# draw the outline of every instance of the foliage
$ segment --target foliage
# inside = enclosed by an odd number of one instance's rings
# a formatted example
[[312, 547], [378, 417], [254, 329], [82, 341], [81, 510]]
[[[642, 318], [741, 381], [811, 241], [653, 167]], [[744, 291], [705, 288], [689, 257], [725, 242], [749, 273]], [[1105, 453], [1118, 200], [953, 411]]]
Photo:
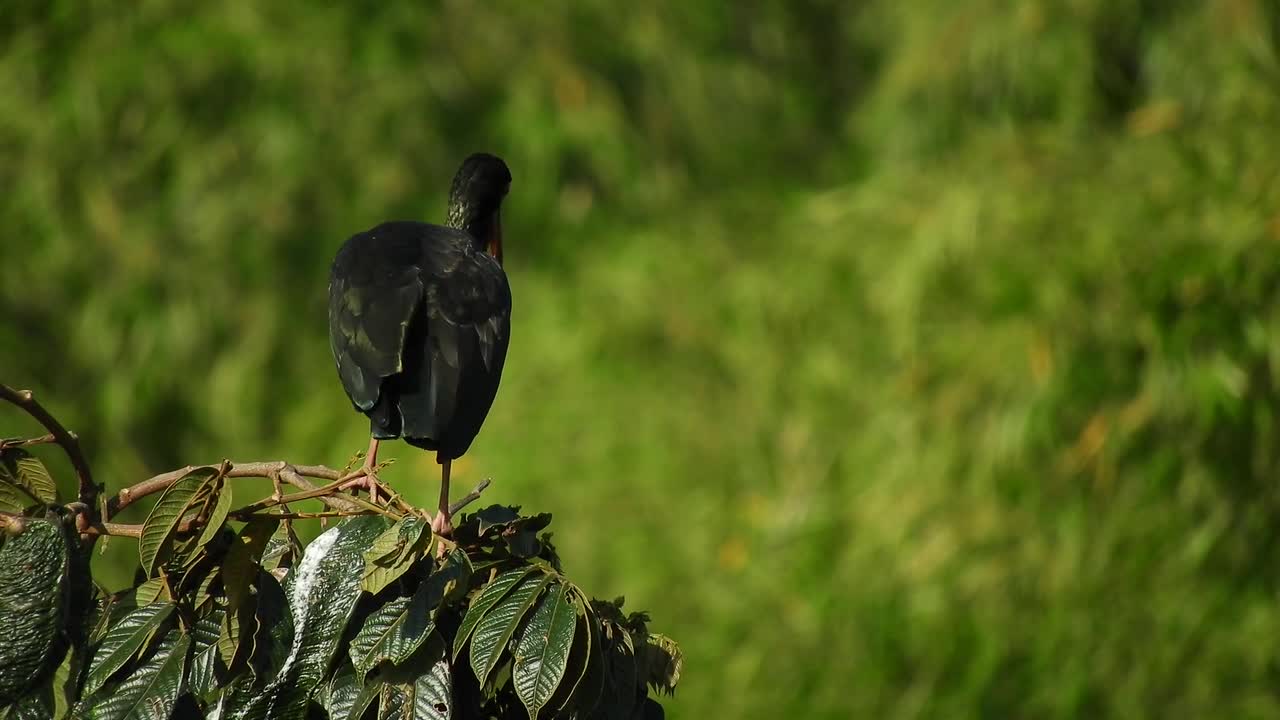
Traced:
[[[75, 5], [13, 0], [0, 17], [0, 370], [60, 401], [108, 484], [146, 476], [193, 459], [282, 453], [341, 465], [366, 432], [337, 387], [323, 331], [326, 267], [343, 238], [387, 218], [441, 218], [450, 173], [469, 150], [500, 152], [516, 175], [503, 223], [515, 305], [512, 350], [495, 407], [471, 452], [454, 467], [460, 484], [495, 476], [494, 502], [533, 498], [557, 516], [556, 544], [585, 586], [651, 607], [700, 671], [666, 707], [677, 718], [1280, 718], [1276, 464], [1280, 167], [1280, 16], [1270, 0], [921, 0], [697, 2], [363, 3], [320, 8], [300, 1]], [[391, 444], [386, 478], [419, 505], [432, 501], [433, 460]], [[114, 540], [94, 574], [113, 589], [129, 583], [137, 547]]]
[[[288, 519], [263, 512], [233, 527], [221, 498], [230, 492], [225, 465], [192, 468], [165, 488], [139, 532], [141, 563], [133, 588], [104, 594], [88, 583], [87, 566], [70, 560], [83, 552], [74, 523], [63, 519], [70, 511], [53, 498], [4, 517], [5, 536], [0, 541], [0, 623], [8, 635], [0, 650], [0, 720], [165, 718], [396, 718], [434, 720], [478, 718], [649, 718], [663, 715], [647, 688], [673, 693], [682, 661], [678, 648], [660, 635], [650, 635], [644, 613], [622, 614], [621, 603], [592, 600], [564, 576], [547, 532], [550, 515], [521, 516], [516, 507], [492, 506], [461, 518], [451, 540], [432, 535], [428, 521], [413, 513], [394, 519], [378, 513], [347, 518], [302, 547]], [[25, 451], [8, 449], [0, 457], [27, 469], [0, 477], [0, 487], [26, 493], [31, 483], [47, 477]]]

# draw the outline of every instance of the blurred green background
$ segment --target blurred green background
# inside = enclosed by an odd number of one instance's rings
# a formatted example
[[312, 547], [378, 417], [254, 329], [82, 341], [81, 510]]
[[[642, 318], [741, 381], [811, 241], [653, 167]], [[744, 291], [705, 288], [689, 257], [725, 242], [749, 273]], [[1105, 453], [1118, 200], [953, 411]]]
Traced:
[[[98, 476], [112, 489], [194, 461], [283, 459], [340, 466], [365, 445], [367, 426], [344, 399], [326, 344], [327, 265], [345, 237], [391, 217], [440, 221], [453, 169], [473, 149], [504, 155], [516, 176], [504, 215], [515, 332], [500, 396], [473, 450], [458, 466], [458, 491], [492, 475], [488, 500], [552, 512], [565, 568], [591, 592], [646, 609], [686, 650], [686, 676], [667, 712], [674, 718], [1280, 718], [1280, 5], [1273, 0], [1010, 0], [467, 3], [187, 3], [17, 2], [0, 11], [0, 381], [33, 389], [83, 438]], [[430, 505], [438, 472], [432, 457], [395, 442], [385, 479]], [[127, 582], [134, 544], [117, 539], [98, 566], [109, 586]], [[35, 431], [11, 409], [0, 413], [0, 437]]]

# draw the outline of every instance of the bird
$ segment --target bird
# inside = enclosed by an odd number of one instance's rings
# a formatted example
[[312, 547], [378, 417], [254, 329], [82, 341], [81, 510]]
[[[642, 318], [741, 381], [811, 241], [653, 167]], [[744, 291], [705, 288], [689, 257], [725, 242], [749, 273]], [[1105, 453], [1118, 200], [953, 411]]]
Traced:
[[444, 226], [414, 221], [389, 221], [353, 235], [340, 246], [330, 269], [328, 314], [331, 350], [341, 383], [354, 408], [369, 417], [370, 442], [363, 466], [349, 485], [366, 488], [376, 503], [380, 485], [375, 472], [379, 441], [402, 438], [410, 445], [435, 453], [441, 469], [439, 508], [431, 523], [433, 532], [446, 536], [453, 532], [448, 502], [451, 462], [465, 454], [478, 433], [496, 397], [510, 341], [511, 292], [503, 264], [503, 236], [500, 210], [512, 179], [506, 163], [494, 154], [476, 153], [466, 157], [452, 181]]

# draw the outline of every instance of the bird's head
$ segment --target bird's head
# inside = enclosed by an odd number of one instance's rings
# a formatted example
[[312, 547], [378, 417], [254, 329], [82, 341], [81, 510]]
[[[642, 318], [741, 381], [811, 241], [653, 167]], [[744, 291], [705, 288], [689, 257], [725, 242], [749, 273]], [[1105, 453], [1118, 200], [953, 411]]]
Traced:
[[499, 157], [484, 153], [475, 153], [467, 158], [456, 173], [451, 187], [447, 222], [449, 226], [466, 231], [472, 235], [478, 247], [489, 253], [501, 264], [502, 260], [502, 234], [500, 216], [501, 204], [509, 189], [512, 178], [507, 166]]

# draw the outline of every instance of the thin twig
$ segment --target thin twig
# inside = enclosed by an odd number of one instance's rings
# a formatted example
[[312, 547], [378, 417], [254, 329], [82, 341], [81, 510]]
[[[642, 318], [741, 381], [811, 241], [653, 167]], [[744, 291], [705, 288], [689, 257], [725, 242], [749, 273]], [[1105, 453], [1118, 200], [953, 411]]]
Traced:
[[[276, 473], [281, 481], [305, 491], [314, 491], [319, 488], [305, 478], [309, 477], [332, 482], [341, 478], [339, 471], [324, 466], [312, 465], [292, 465], [283, 461], [237, 463], [231, 462], [225, 476], [229, 478], [270, 478]], [[163, 491], [194, 470], [202, 466], [191, 465], [154, 476], [126, 488], [108, 499], [106, 505], [106, 517], [112, 517], [142, 497]], [[324, 503], [337, 510], [352, 510], [357, 504], [352, 497], [317, 497]], [[297, 499], [286, 495], [286, 502]]]
[[76, 473], [79, 484], [78, 500], [88, 507], [95, 507], [99, 488], [93, 482], [89, 466], [83, 455], [76, 435], [65, 428], [37, 401], [30, 390], [17, 390], [0, 383], [0, 397], [25, 411], [44, 426], [66, 453]]
[[485, 478], [478, 483], [466, 496], [453, 503], [449, 507], [449, 512], [450, 516], [454, 515], [462, 509], [479, 498], [484, 490], [488, 488], [492, 481], [490, 478]]
[[354, 511], [339, 511], [335, 510], [329, 511], [303, 512], [286, 511], [282, 512], [236, 513], [229, 513], [234, 519], [244, 521], [257, 518], [264, 518], [288, 520], [299, 519], [311, 519], [359, 516], [377, 514], [374, 510], [361, 509]]
[[0, 451], [6, 450], [12, 448], [20, 448], [43, 444], [57, 443], [57, 439], [51, 433], [35, 438], [10, 438], [0, 439]]

